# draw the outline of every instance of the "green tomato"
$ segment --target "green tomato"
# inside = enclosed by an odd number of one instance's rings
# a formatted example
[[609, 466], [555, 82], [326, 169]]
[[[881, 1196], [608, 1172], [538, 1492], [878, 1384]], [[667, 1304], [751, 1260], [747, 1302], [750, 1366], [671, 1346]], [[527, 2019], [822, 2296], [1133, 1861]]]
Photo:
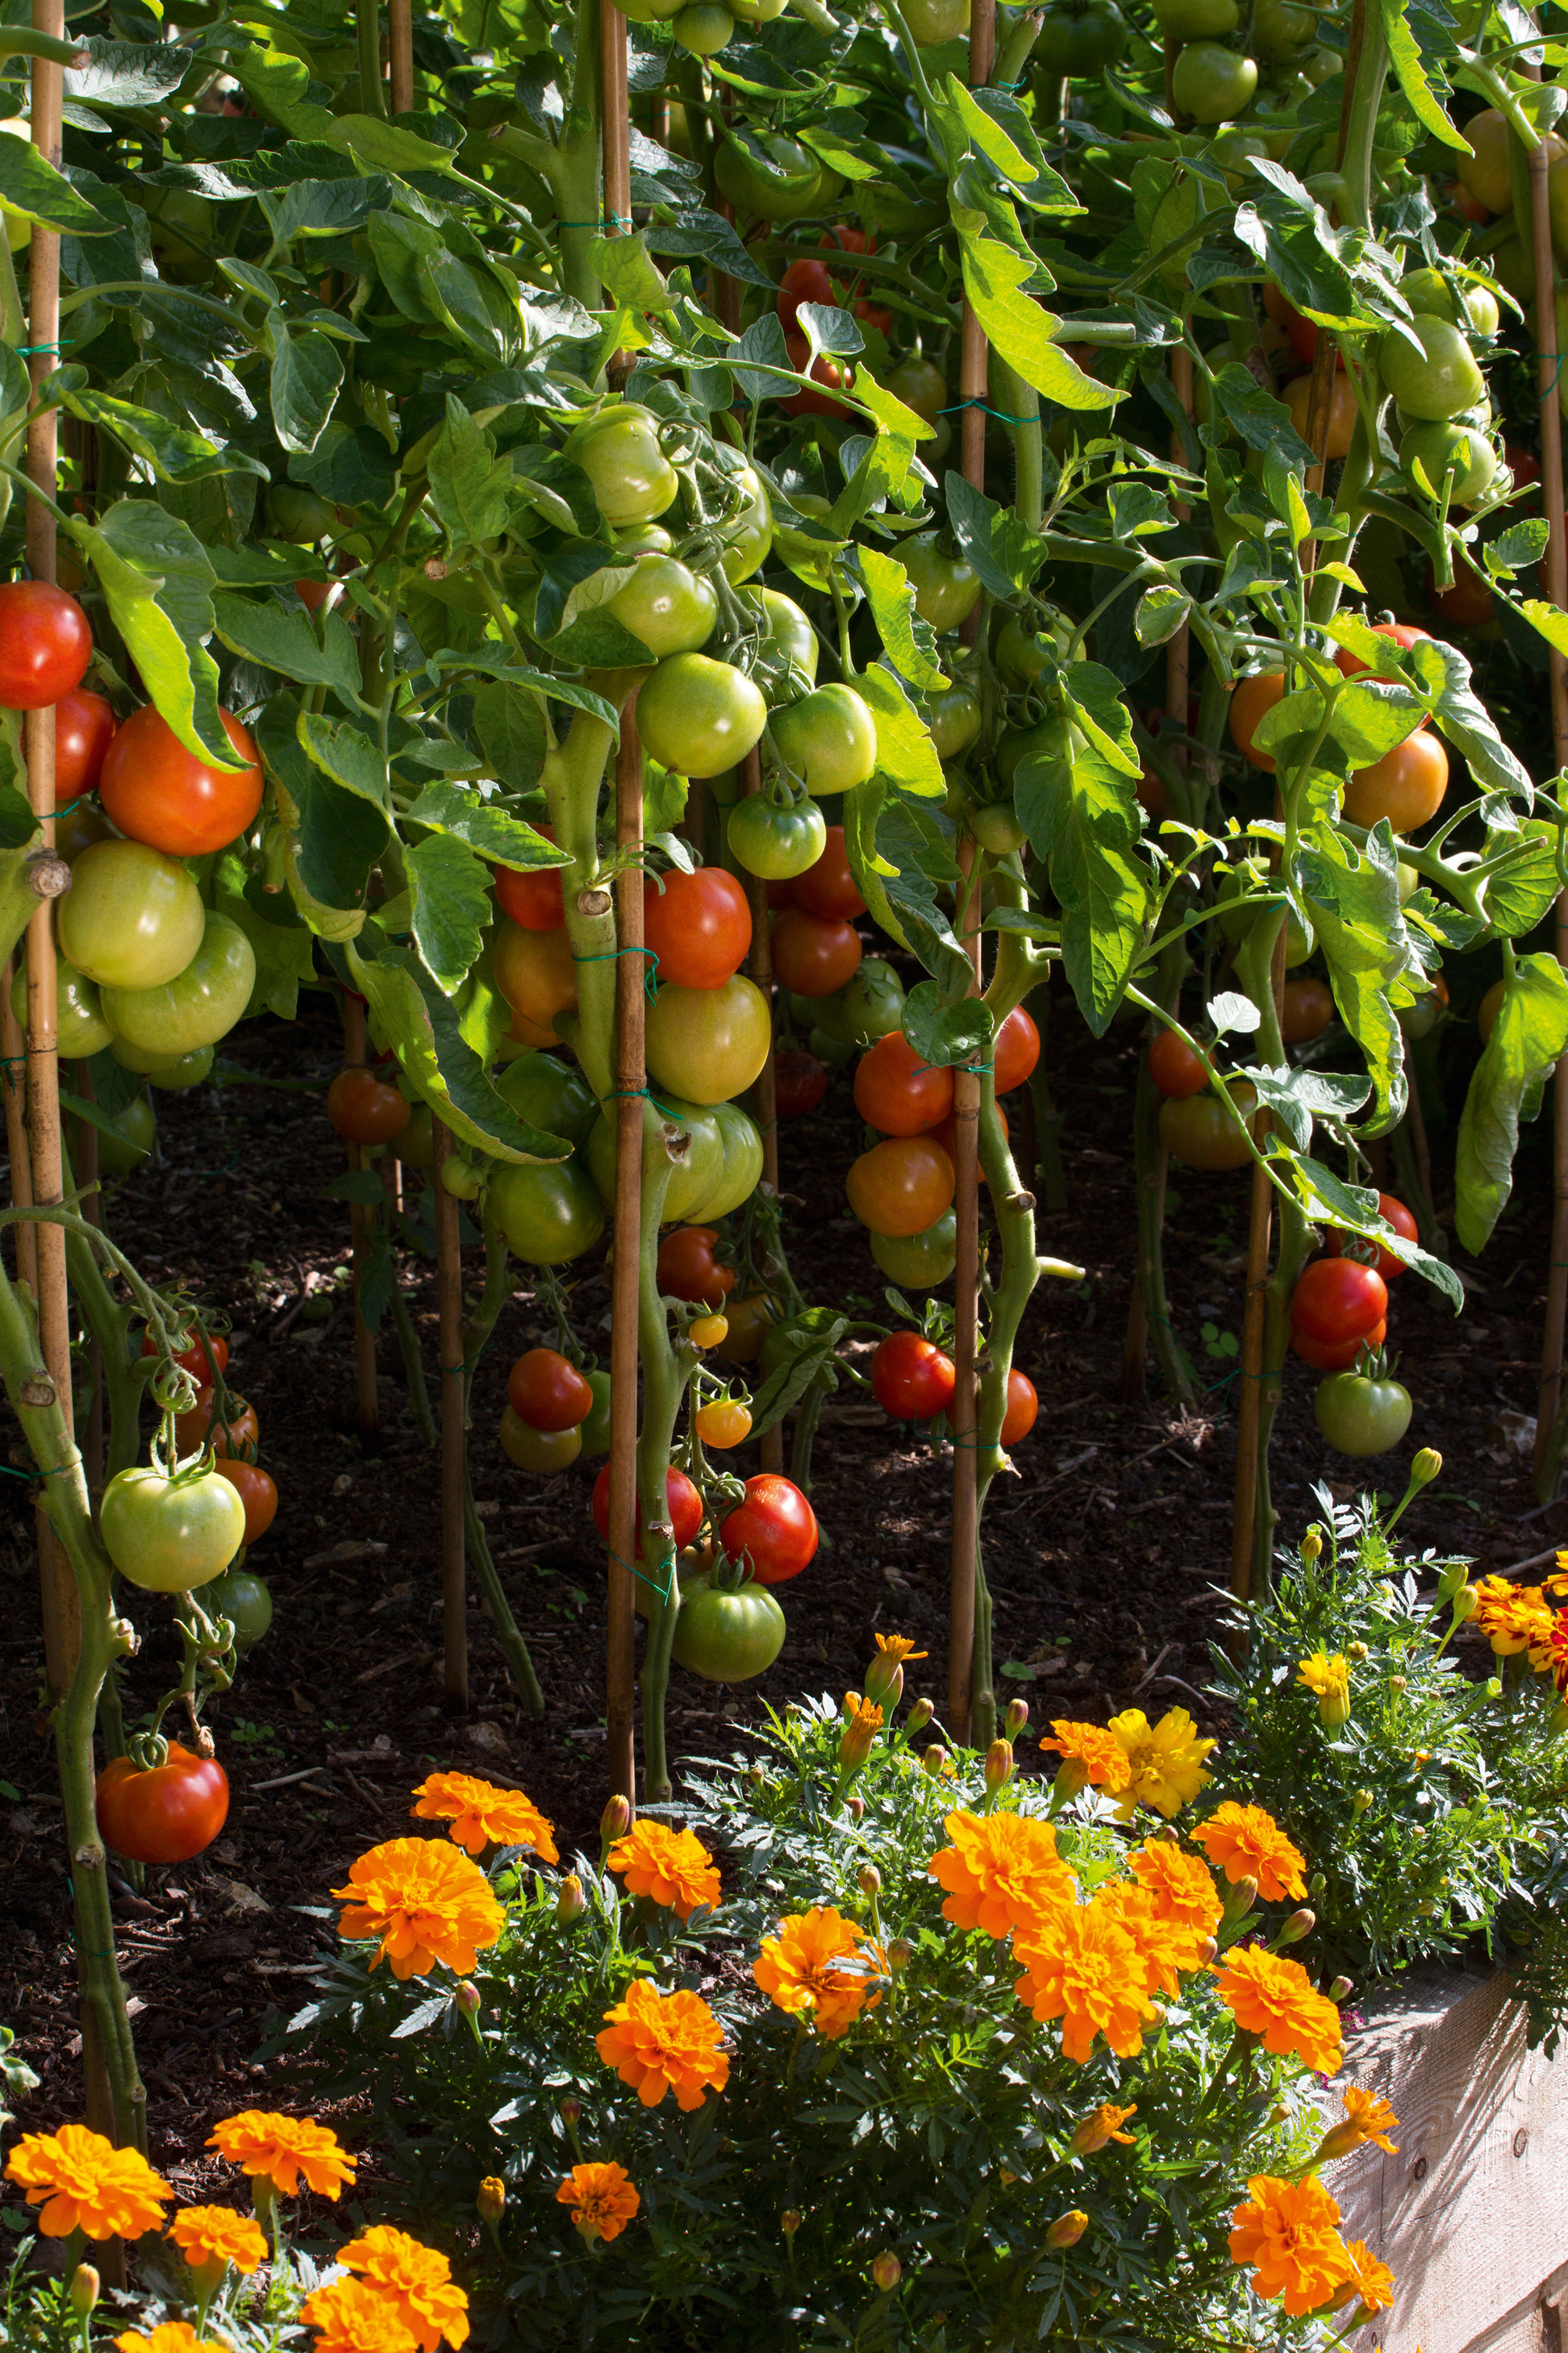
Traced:
[[[108, 1048], [113, 1036], [102, 1013], [98, 987], [67, 961], [57, 947], [56, 963], [58, 1052], [61, 1059], [77, 1060], [89, 1057]], [[26, 973], [20, 962], [13, 981], [11, 996], [13, 1013], [25, 1033], [26, 1023]]]
[[731, 1685], [752, 1680], [771, 1666], [782, 1650], [787, 1630], [783, 1609], [767, 1587], [749, 1582], [733, 1590], [716, 1586], [705, 1576], [680, 1585], [680, 1606], [673, 1629], [672, 1655], [677, 1663], [706, 1681]]
[[102, 992], [103, 1011], [112, 1029], [132, 1045], [171, 1060], [216, 1043], [244, 1016], [255, 984], [257, 961], [248, 938], [233, 918], [207, 910], [201, 943], [191, 961], [174, 978], [156, 987], [133, 989], [105, 987]]
[[1297, 0], [1255, 0], [1252, 20], [1252, 43], [1260, 56], [1273, 62], [1289, 63], [1315, 44], [1318, 20], [1315, 12]]
[[206, 1081], [215, 1061], [215, 1047], [209, 1046], [173, 1057], [146, 1050], [120, 1037], [111, 1035], [110, 1051], [120, 1065], [146, 1078], [149, 1083], [162, 1091], [184, 1092]]
[[712, 634], [718, 621], [718, 599], [711, 583], [669, 555], [657, 553], [638, 555], [636, 576], [608, 600], [607, 609], [658, 658], [700, 649]]
[[181, 190], [153, 190], [144, 199], [149, 216], [152, 250], [161, 276], [180, 283], [199, 283], [210, 278], [215, 270], [211, 252], [216, 225], [211, 203], [192, 192]]
[[556, 1164], [499, 1164], [490, 1171], [487, 1213], [514, 1256], [527, 1263], [553, 1266], [567, 1263], [589, 1250], [604, 1233], [605, 1220], [603, 1204], [584, 1160], [576, 1155]]
[[979, 577], [963, 556], [942, 553], [936, 531], [919, 533], [902, 543], [899, 555], [915, 596], [916, 607], [921, 617], [940, 635], [958, 628], [973, 610], [982, 591]]
[[733, 36], [736, 22], [729, 7], [719, 4], [719, 0], [689, 0], [673, 21], [672, 29], [676, 43], [689, 53], [702, 58], [721, 51]]
[[1422, 347], [1418, 353], [1399, 331], [1389, 330], [1379, 339], [1378, 360], [1384, 384], [1405, 414], [1418, 420], [1447, 420], [1475, 406], [1487, 391], [1484, 379], [1462, 332], [1449, 321], [1422, 313], [1411, 321], [1408, 331]]
[[1352, 1458], [1366, 1458], [1387, 1451], [1402, 1440], [1412, 1419], [1413, 1406], [1409, 1391], [1396, 1380], [1346, 1371], [1328, 1376], [1319, 1384], [1314, 1396], [1314, 1415], [1321, 1430], [1331, 1445]]
[[1446, 475], [1452, 470], [1451, 500], [1461, 507], [1473, 504], [1483, 496], [1496, 477], [1498, 456], [1489, 437], [1477, 427], [1457, 422], [1436, 420], [1412, 425], [1403, 435], [1398, 451], [1401, 466], [1415, 485], [1415, 466], [1418, 462], [1431, 490], [1440, 500]]
[[1408, 273], [1400, 282], [1400, 290], [1415, 314], [1433, 317], [1464, 326], [1469, 333], [1489, 337], [1497, 333], [1500, 313], [1496, 299], [1488, 287], [1471, 282], [1450, 280], [1436, 269], [1423, 269]]
[[721, 534], [726, 548], [720, 565], [731, 586], [739, 586], [761, 568], [772, 548], [773, 533], [772, 509], [765, 485], [753, 468], [746, 465], [731, 478], [742, 492], [738, 510], [722, 524]]
[[225, 1616], [234, 1624], [236, 1653], [242, 1656], [268, 1633], [273, 1618], [273, 1605], [269, 1588], [262, 1577], [245, 1567], [231, 1567], [208, 1583], [203, 1593], [203, 1607], [209, 1616]]
[[1200, 124], [1227, 121], [1242, 112], [1253, 99], [1258, 81], [1257, 62], [1213, 41], [1196, 41], [1184, 47], [1175, 64], [1173, 78], [1173, 95], [1176, 110]]
[[1112, 0], [1064, 0], [1064, 4], [1046, 9], [1034, 54], [1036, 63], [1047, 72], [1073, 78], [1095, 76], [1122, 58], [1128, 38], [1126, 22]]
[[132, 1584], [149, 1591], [181, 1592], [203, 1586], [226, 1569], [244, 1543], [247, 1513], [237, 1487], [215, 1472], [192, 1471], [169, 1478], [156, 1467], [142, 1465], [119, 1472], [104, 1490], [100, 1514], [102, 1543], [116, 1568]]
[[943, 763], [959, 758], [977, 740], [983, 723], [982, 706], [973, 689], [958, 677], [948, 688], [927, 698], [926, 716], [933, 747]]
[[809, 618], [792, 598], [772, 588], [747, 588], [739, 591], [741, 604], [757, 616], [763, 631], [754, 673], [771, 702], [787, 691], [810, 690], [816, 683], [818, 660], [818, 639]]
[[890, 964], [881, 957], [866, 956], [844, 988], [829, 997], [812, 1001], [817, 1028], [852, 1046], [870, 1043], [901, 1026], [905, 997], [902, 982]]
[[773, 717], [773, 740], [785, 767], [814, 796], [841, 793], [854, 788], [870, 778], [877, 765], [878, 744], [876, 723], [870, 709], [854, 689], [840, 682], [820, 687]]
[[440, 1165], [439, 1180], [442, 1189], [450, 1197], [460, 1201], [472, 1201], [478, 1199], [485, 1180], [479, 1167], [461, 1155], [454, 1152], [447, 1155]]
[[869, 1238], [873, 1260], [891, 1282], [904, 1289], [933, 1289], [952, 1274], [956, 1261], [956, 1214], [951, 1209], [930, 1227], [910, 1237], [889, 1237], [872, 1234]]
[[586, 473], [593, 485], [602, 517], [615, 528], [652, 522], [673, 503], [679, 490], [679, 478], [664, 455], [658, 440], [658, 421], [652, 412], [636, 403], [611, 401], [574, 430], [565, 445], [565, 455]]
[[[723, 1178], [724, 1142], [714, 1107], [690, 1103], [662, 1091], [656, 1099], [657, 1107], [679, 1137], [682, 1131], [688, 1142], [684, 1154], [673, 1158], [662, 1215], [665, 1224], [692, 1222], [700, 1204], [718, 1188]], [[614, 1208], [618, 1127], [613, 1109], [598, 1113], [586, 1142], [585, 1157], [605, 1208]]]
[[637, 703], [637, 726], [645, 750], [665, 768], [682, 776], [708, 777], [733, 765], [757, 744], [767, 721], [767, 707], [758, 686], [740, 670], [694, 651], [665, 659], [642, 686]]
[[995, 646], [996, 662], [1005, 677], [1013, 683], [1023, 687], [1032, 684], [1041, 676], [1047, 663], [1054, 658], [1054, 647], [1048, 638], [1026, 631], [1017, 616], [1008, 616], [998, 634]]
[[774, 222], [792, 222], [823, 207], [831, 183], [837, 180], [811, 151], [781, 132], [752, 132], [750, 145], [743, 146], [732, 136], [726, 137], [715, 158], [714, 175], [720, 190], [740, 212]]
[[[814, 1023], [807, 1036], [808, 1051], [821, 1062], [833, 1067], [846, 1067], [857, 1059], [858, 1049], [852, 1041], [836, 1037]], [[816, 1000], [818, 1006], [829, 1000]]]
[[780, 806], [763, 792], [743, 797], [730, 810], [726, 826], [727, 843], [739, 866], [746, 872], [768, 881], [786, 881], [805, 872], [821, 856], [826, 845], [826, 823], [819, 807], [812, 801]]
[[156, 1125], [153, 1107], [145, 1095], [138, 1094], [113, 1117], [112, 1132], [100, 1128], [98, 1133], [99, 1169], [101, 1177], [122, 1178], [147, 1158], [156, 1140]]
[[594, 1395], [594, 1403], [580, 1429], [582, 1454], [591, 1457], [607, 1452], [610, 1445], [612, 1382], [609, 1372], [595, 1369], [584, 1376]]
[[331, 508], [315, 491], [288, 482], [269, 485], [264, 499], [265, 518], [268, 530], [276, 539], [300, 544], [312, 544], [332, 527], [334, 519]]
[[730, 0], [731, 12], [737, 20], [746, 25], [760, 25], [775, 21], [784, 12], [788, 0]]
[[382, 1147], [401, 1164], [427, 1173], [433, 1172], [435, 1164], [434, 1150], [433, 1116], [428, 1103], [417, 1103], [413, 1106], [408, 1122], [397, 1137], [395, 1145]]
[[751, 1116], [737, 1103], [726, 1101], [712, 1105], [712, 1114], [719, 1128], [722, 1155], [721, 1173], [710, 1194], [704, 1195], [688, 1214], [685, 1221], [710, 1225], [741, 1207], [755, 1190], [763, 1172], [763, 1151], [761, 1134]]
[[1020, 849], [1028, 838], [1027, 829], [1010, 803], [995, 802], [977, 807], [971, 819], [971, 829], [978, 846], [993, 856], [1005, 856]]
[[645, 1022], [647, 1068], [655, 1085], [694, 1103], [715, 1104], [734, 1097], [752, 1084], [764, 1065], [773, 1039], [768, 1001], [752, 980], [738, 973], [717, 989], [661, 986]]
[[1153, 15], [1163, 36], [1183, 43], [1219, 38], [1235, 31], [1241, 20], [1237, 0], [1153, 0]]
[[598, 1115], [598, 1102], [577, 1067], [549, 1052], [531, 1050], [519, 1056], [496, 1081], [497, 1090], [520, 1119], [546, 1134], [564, 1138], [576, 1148], [584, 1146]]
[[886, 388], [932, 427], [939, 428], [949, 403], [947, 381], [942, 370], [919, 354], [910, 354], [899, 363], [887, 378]]
[[679, 13], [686, 0], [615, 0], [621, 12], [633, 22], [647, 23], [668, 21]]
[[61, 952], [76, 969], [100, 987], [136, 991], [161, 986], [186, 970], [203, 944], [205, 914], [196, 883], [181, 861], [138, 841], [113, 839], [93, 843], [74, 860], [71, 890], [57, 902], [57, 928]]
[[934, 47], [961, 37], [968, 31], [971, 20], [971, 0], [913, 0], [913, 5], [902, 11], [913, 39], [919, 47]]
[[576, 1425], [555, 1431], [542, 1431], [525, 1422], [509, 1403], [503, 1410], [498, 1434], [502, 1450], [516, 1467], [539, 1476], [552, 1476], [569, 1467], [584, 1451], [581, 1428]]

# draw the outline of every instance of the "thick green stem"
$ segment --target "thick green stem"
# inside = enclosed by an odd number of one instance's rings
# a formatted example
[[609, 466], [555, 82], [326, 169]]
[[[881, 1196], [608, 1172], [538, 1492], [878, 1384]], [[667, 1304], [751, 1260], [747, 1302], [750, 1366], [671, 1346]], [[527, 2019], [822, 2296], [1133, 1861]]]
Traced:
[[1148, 1333], [1168, 1398], [1188, 1405], [1195, 1399], [1191, 1370], [1172, 1324], [1163, 1262], [1163, 1231], [1165, 1198], [1164, 1154], [1158, 1127], [1162, 1099], [1150, 1075], [1146, 1055], [1141, 1059], [1134, 1102], [1133, 1145], [1137, 1224], [1137, 1269]]
[[989, 363], [992, 403], [1006, 417], [1015, 456], [1015, 511], [1031, 531], [1039, 531], [1044, 516], [1043, 438], [1038, 394], [993, 351]]
[[557, 845], [571, 853], [574, 863], [561, 872], [567, 927], [577, 974], [578, 1011], [570, 1031], [572, 1046], [596, 1096], [605, 1102], [614, 1087], [613, 1057], [617, 937], [609, 892], [605, 890], [603, 913], [584, 913], [579, 902], [584, 892], [600, 888], [597, 824], [599, 795], [615, 737], [606, 723], [581, 712], [575, 713], [563, 745], [545, 756], [544, 785]]
[[365, 113], [378, 120], [385, 120], [386, 114], [382, 71], [379, 0], [356, 0], [356, 21], [362, 108]]
[[[526, 1713], [538, 1717], [544, 1714], [543, 1696], [526, 1641], [519, 1628], [489, 1549], [485, 1529], [478, 1515], [473, 1492], [470, 1451], [464, 1447], [464, 1517], [468, 1552], [516, 1688]], [[485, 1227], [486, 1282], [479, 1306], [463, 1328], [465, 1431], [472, 1426], [469, 1409], [474, 1367], [512, 1290], [505, 1240], [488, 1220]]]
[[1030, 990], [1024, 1002], [1037, 1026], [1040, 1039], [1040, 1052], [1028, 1083], [1033, 1106], [1037, 1177], [1047, 1215], [1064, 1215], [1068, 1206], [1059, 1132], [1060, 1121], [1050, 1086], [1048, 1056], [1050, 998], [1048, 984], [1042, 983]]
[[686, 1384], [669, 1337], [668, 1314], [659, 1296], [657, 1268], [659, 1227], [672, 1165], [665, 1138], [665, 1123], [651, 1103], [645, 1105], [639, 1268], [639, 1345], [643, 1379], [643, 1414], [637, 1452], [643, 1557], [633, 1568], [648, 1578], [649, 1627], [642, 1675], [646, 1796], [657, 1803], [672, 1795], [665, 1723], [666, 1696], [679, 1593], [675, 1544], [670, 1525], [667, 1482], [676, 1423]]
[[601, 29], [598, 0], [577, 0], [574, 15], [575, 61], [572, 94], [559, 143], [540, 164], [558, 204], [562, 289], [589, 309], [598, 309], [603, 287], [591, 254], [594, 241], [601, 233], [603, 194], [601, 169]]
[[71, 1293], [82, 1319], [98, 1346], [103, 1388], [109, 1409], [106, 1426], [106, 1481], [136, 1462], [140, 1452], [139, 1418], [146, 1372], [156, 1359], [132, 1359], [128, 1353], [128, 1336], [132, 1313], [115, 1300], [103, 1278], [92, 1248], [83, 1236], [68, 1233], [66, 1240], [67, 1266]]

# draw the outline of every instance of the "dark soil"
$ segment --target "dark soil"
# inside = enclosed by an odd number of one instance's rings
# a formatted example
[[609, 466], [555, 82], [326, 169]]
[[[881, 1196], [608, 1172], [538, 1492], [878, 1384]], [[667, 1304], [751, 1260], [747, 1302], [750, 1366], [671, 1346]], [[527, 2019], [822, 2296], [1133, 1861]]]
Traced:
[[[355, 1432], [353, 1320], [346, 1304], [314, 1324], [300, 1310], [348, 1259], [347, 1211], [320, 1189], [342, 1162], [319, 1092], [338, 1060], [336, 1018], [315, 997], [299, 1025], [253, 1024], [227, 1050], [258, 1074], [312, 1082], [310, 1092], [237, 1084], [160, 1101], [163, 1157], [124, 1184], [107, 1213], [117, 1240], [161, 1285], [184, 1282], [234, 1319], [233, 1376], [258, 1409], [282, 1508], [255, 1557], [275, 1591], [275, 1626], [210, 1716], [233, 1792], [226, 1834], [200, 1861], [117, 1894], [118, 1941], [150, 2091], [152, 2157], [189, 2198], [212, 2166], [202, 2147], [215, 2116], [290, 2095], [252, 2059], [268, 2024], [297, 2006], [331, 1923], [311, 1915], [364, 1847], [408, 1831], [409, 1785], [447, 1763], [523, 1786], [557, 1825], [563, 1852], [592, 1842], [605, 1788], [603, 1567], [586, 1509], [591, 1467], [542, 1483], [510, 1468], [494, 1440], [509, 1363], [544, 1331], [522, 1271], [475, 1388], [474, 1472], [494, 1549], [546, 1694], [542, 1722], [521, 1715], [485, 1617], [470, 1608], [471, 1711], [458, 1722], [443, 1710], [437, 1469], [414, 1429], [390, 1326], [381, 1334], [383, 1435], [367, 1447]], [[1197, 1705], [1228, 1561], [1236, 1386], [1222, 1335], [1240, 1334], [1248, 1187], [1245, 1177], [1176, 1176], [1168, 1244], [1173, 1319], [1206, 1387], [1199, 1413], [1118, 1401], [1134, 1221], [1126, 1137], [1140, 1030], [1130, 1019], [1096, 1042], [1066, 1008], [1050, 1042], [1068, 1208], [1041, 1220], [1041, 1248], [1088, 1268], [1082, 1285], [1042, 1284], [1026, 1324], [1019, 1360], [1040, 1388], [1040, 1419], [985, 1518], [1001, 1686], [1028, 1698], [1034, 1719]], [[673, 1671], [669, 1706], [673, 1752], [707, 1752], [793, 1694], [859, 1688], [875, 1630], [909, 1633], [931, 1654], [908, 1688], [943, 1693], [951, 1454], [913, 1442], [848, 1388], [829, 1402], [816, 1449], [813, 1498], [827, 1540], [813, 1567], [783, 1595], [792, 1630], [779, 1663], [759, 1684], [731, 1693]], [[1521, 1150], [1516, 1203], [1479, 1268], [1460, 1257], [1469, 1303], [1462, 1320], [1414, 1275], [1400, 1282], [1391, 1332], [1418, 1403], [1408, 1442], [1372, 1473], [1392, 1487], [1417, 1443], [1441, 1448], [1448, 1467], [1403, 1524], [1413, 1546], [1463, 1546], [1491, 1568], [1530, 1557], [1568, 1529], [1568, 1505], [1532, 1514], [1527, 1462], [1510, 1431], [1534, 1407], [1551, 1198], [1544, 1121]], [[22, 2120], [37, 2128], [81, 2113], [68, 1884], [47, 1728], [38, 1707], [40, 1644], [28, 1490], [17, 1482], [0, 1569], [0, 2012], [42, 2081]], [[838, 1075], [821, 1111], [782, 1130], [791, 1261], [806, 1297], [881, 1314], [881, 1282], [841, 1188], [858, 1135], [847, 1077]], [[1292, 1362], [1272, 1459], [1285, 1539], [1316, 1516], [1315, 1482], [1346, 1499], [1366, 1482], [1316, 1433], [1310, 1373]], [[173, 1679], [167, 1608], [148, 1596], [126, 1698], [130, 1724]], [[416, 1254], [402, 1270], [434, 1390], [437, 1359], [433, 1270]], [[574, 1291], [578, 1329], [607, 1356], [607, 1290], [597, 1257]]]

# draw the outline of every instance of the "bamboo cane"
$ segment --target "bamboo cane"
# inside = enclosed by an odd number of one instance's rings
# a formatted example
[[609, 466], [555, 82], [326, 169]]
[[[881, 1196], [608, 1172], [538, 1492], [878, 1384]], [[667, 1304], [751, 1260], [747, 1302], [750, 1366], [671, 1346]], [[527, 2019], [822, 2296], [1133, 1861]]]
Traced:
[[469, 1696], [467, 1628], [466, 1484], [466, 1398], [459, 1203], [441, 1181], [442, 1164], [454, 1147], [450, 1133], [438, 1119], [432, 1122], [440, 1377], [443, 1671], [445, 1703], [450, 1714], [467, 1713]]
[[[102, 1345], [96, 1335], [89, 1339], [88, 1356], [91, 1392], [88, 1430], [82, 1451], [88, 1484], [95, 1507], [103, 1484], [106, 1430]], [[102, 1227], [101, 1203], [97, 1188], [100, 1174], [99, 1131], [89, 1119], [76, 1121], [73, 1141], [73, 1172], [76, 1185], [81, 1192], [80, 1210], [89, 1224]], [[91, 1103], [96, 1101], [93, 1082], [85, 1064], [80, 1065], [78, 1084], [82, 1100]]]
[[[350, 1219], [352, 1243], [358, 1425], [363, 1439], [378, 1435], [380, 1421], [375, 1336], [361, 1314], [360, 1300], [372, 1214], [363, 1203], [350, 1201]], [[356, 997], [345, 994], [342, 1006], [345, 1066], [362, 1069], [366, 1063], [365, 1005]], [[365, 1166], [361, 1147], [351, 1144], [347, 1149], [349, 1171], [359, 1172]]]
[[[12, 1206], [21, 1208], [32, 1206], [31, 1170], [26, 1116], [26, 1038], [24, 1027], [13, 1008], [12, 989], [18, 967], [13, 960], [6, 962], [0, 1002], [0, 1056], [3, 1060], [5, 1103]], [[17, 1277], [34, 1298], [37, 1294], [36, 1226], [25, 1221], [13, 1229]]]
[[391, 112], [394, 116], [413, 111], [414, 107], [412, 24], [412, 0], [388, 0], [388, 17]]

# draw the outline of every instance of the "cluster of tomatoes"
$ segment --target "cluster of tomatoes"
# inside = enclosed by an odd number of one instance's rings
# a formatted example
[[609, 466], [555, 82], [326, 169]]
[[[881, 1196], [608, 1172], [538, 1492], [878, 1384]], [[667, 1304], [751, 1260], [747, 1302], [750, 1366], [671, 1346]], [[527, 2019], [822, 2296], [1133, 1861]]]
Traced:
[[[947, 1411], [954, 1392], [957, 1376], [952, 1360], [935, 1341], [911, 1330], [894, 1331], [879, 1343], [872, 1357], [869, 1378], [877, 1401], [892, 1419], [928, 1421]], [[1009, 1369], [1006, 1405], [999, 1442], [1004, 1452], [1028, 1435], [1037, 1417], [1038, 1398], [1033, 1383], [1015, 1366]]]
[[[1428, 822], [1439, 809], [1448, 786], [1449, 765], [1446, 748], [1424, 718], [1414, 731], [1369, 766], [1353, 771], [1344, 788], [1343, 815], [1348, 822], [1369, 829], [1386, 818], [1395, 836], [1410, 833]], [[1229, 726], [1235, 743], [1251, 765], [1270, 775], [1276, 771], [1275, 757], [1254, 741], [1265, 713], [1279, 702], [1286, 690], [1283, 670], [1251, 673], [1238, 683], [1230, 700]], [[1403, 651], [1428, 638], [1428, 632], [1412, 626], [1386, 619], [1373, 624], [1372, 631]], [[1334, 656], [1342, 674], [1347, 678], [1365, 673], [1369, 666], [1342, 648]]]
[[537, 1345], [516, 1358], [508, 1375], [508, 1400], [499, 1432], [501, 1448], [516, 1467], [539, 1475], [554, 1475], [585, 1453], [591, 1456], [608, 1451], [610, 1424], [610, 1377], [605, 1372], [582, 1369], [560, 1350]]

